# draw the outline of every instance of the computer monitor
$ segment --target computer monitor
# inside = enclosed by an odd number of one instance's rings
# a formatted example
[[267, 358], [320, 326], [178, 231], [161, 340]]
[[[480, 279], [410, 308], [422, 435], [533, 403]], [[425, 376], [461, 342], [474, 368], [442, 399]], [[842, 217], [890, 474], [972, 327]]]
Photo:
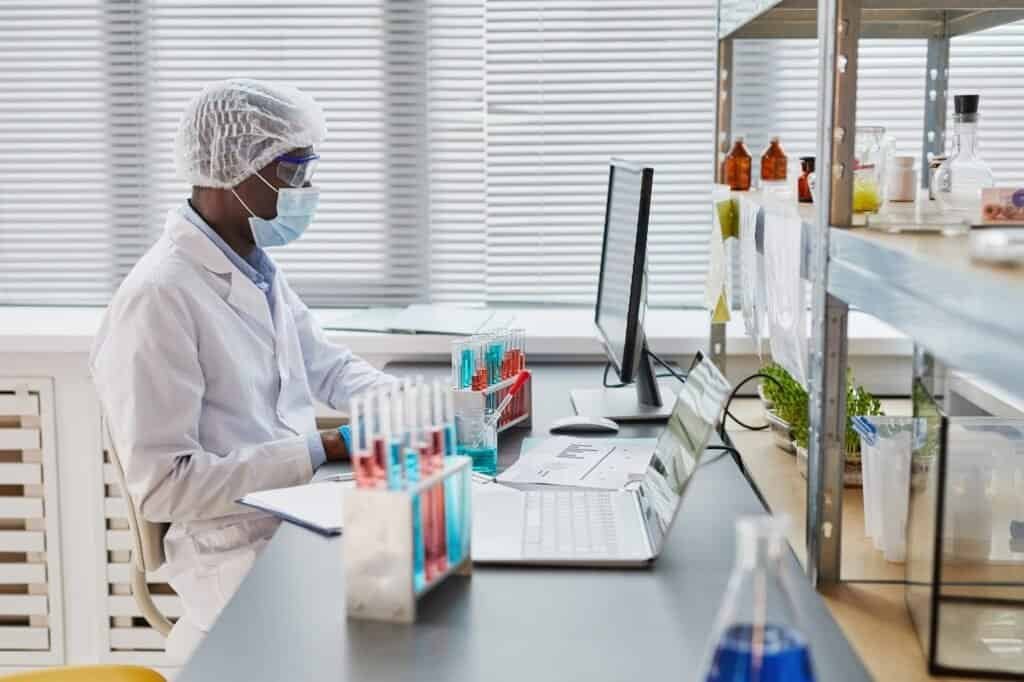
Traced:
[[640, 166], [614, 158], [610, 163], [602, 251], [594, 320], [598, 335], [609, 361], [615, 369], [620, 383], [634, 385], [618, 388], [571, 391], [571, 397], [576, 414], [591, 417], [603, 417], [618, 421], [667, 419], [671, 411], [671, 401], [663, 401], [646, 340], [644, 326], [647, 272], [646, 253], [654, 168]]

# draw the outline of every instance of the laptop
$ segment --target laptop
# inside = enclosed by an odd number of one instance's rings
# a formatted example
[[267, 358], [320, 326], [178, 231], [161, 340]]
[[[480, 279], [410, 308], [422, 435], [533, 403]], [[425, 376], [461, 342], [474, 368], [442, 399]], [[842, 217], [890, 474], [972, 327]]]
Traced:
[[660, 435], [642, 479], [622, 490], [608, 491], [547, 487], [520, 489], [494, 484], [478, 486], [474, 493], [472, 553], [475, 563], [594, 566], [646, 566], [658, 557], [679, 510], [683, 494], [716, 427], [731, 387], [713, 362], [699, 355], [678, 395], [666, 427]]

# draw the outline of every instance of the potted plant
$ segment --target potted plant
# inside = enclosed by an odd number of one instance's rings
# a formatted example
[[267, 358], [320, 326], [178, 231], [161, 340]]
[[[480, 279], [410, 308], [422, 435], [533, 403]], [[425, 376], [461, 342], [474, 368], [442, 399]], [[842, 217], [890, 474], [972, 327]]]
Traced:
[[765, 405], [765, 417], [773, 432], [777, 446], [788, 452], [795, 453], [796, 449], [793, 445], [794, 436], [792, 428], [793, 421], [807, 414], [807, 391], [779, 364], [771, 363], [762, 368], [761, 373], [771, 377], [775, 381], [763, 381], [760, 386], [759, 393]]
[[[845, 461], [844, 483], [848, 486], [858, 486], [862, 484], [860, 436], [853, 428], [849, 418], [855, 416], [883, 416], [880, 401], [863, 387], [855, 384], [852, 372], [847, 370], [847, 423], [845, 437], [846, 456]], [[809, 439], [809, 426], [808, 415], [806, 411], [799, 419], [795, 419], [792, 425], [800, 473], [806, 477]]]

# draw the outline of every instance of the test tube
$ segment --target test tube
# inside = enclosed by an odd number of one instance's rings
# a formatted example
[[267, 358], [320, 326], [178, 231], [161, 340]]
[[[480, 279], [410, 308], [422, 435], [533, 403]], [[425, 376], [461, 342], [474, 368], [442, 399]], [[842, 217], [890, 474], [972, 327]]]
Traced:
[[473, 382], [473, 377], [475, 370], [475, 356], [471, 340], [462, 344], [460, 355], [460, 368], [461, 380], [458, 388], [466, 389], [470, 389]]
[[379, 488], [387, 487], [388, 481], [388, 443], [386, 438], [384, 425], [385, 421], [384, 412], [386, 405], [386, 396], [382, 388], [375, 396], [370, 396], [366, 398], [367, 405], [375, 405], [376, 409], [374, 419], [367, 418], [367, 437], [372, 455], [375, 486]]
[[[428, 389], [421, 377], [417, 377], [415, 392], [415, 427], [416, 448], [419, 458], [419, 473], [422, 481], [433, 474], [429, 430], [429, 412], [430, 398]], [[429, 488], [422, 494], [421, 511], [425, 550], [425, 559], [426, 579], [428, 583], [436, 579], [438, 574], [436, 530], [433, 521], [435, 517], [434, 506], [434, 488]]]
[[392, 390], [388, 397], [389, 407], [390, 427], [388, 432], [389, 452], [389, 486], [395, 489], [405, 489], [405, 468], [403, 444], [403, 412], [402, 395], [397, 385], [393, 385]]
[[[524, 328], [518, 328], [513, 330], [515, 338], [515, 344], [513, 368], [515, 374], [527, 369], [526, 354], [526, 333]], [[513, 412], [514, 418], [522, 417], [526, 411], [526, 403], [527, 395], [526, 391], [521, 391], [516, 398], [513, 405]]]
[[461, 356], [462, 340], [456, 340], [451, 342], [451, 386], [458, 388], [461, 387]]
[[[447, 534], [446, 539], [449, 565], [458, 565], [462, 559], [462, 547], [460, 523], [462, 519], [460, 512], [460, 498], [461, 490], [458, 479], [453, 477], [446, 479], [444, 491], [445, 497], [445, 514]], [[456, 452], [456, 437], [454, 421], [454, 390], [448, 389], [443, 392], [441, 411], [438, 418], [442, 425], [443, 433], [444, 455], [445, 459], [453, 457]]]
[[382, 387], [377, 392], [378, 413], [378, 420], [376, 432], [374, 438], [374, 454], [380, 478], [378, 485], [394, 490], [400, 488], [400, 470], [396, 465], [393, 450], [391, 403], [392, 399], [389, 388]]
[[352, 447], [351, 458], [358, 488], [371, 488], [375, 486], [374, 471], [372, 458], [366, 447], [365, 432], [365, 420], [361, 421], [363, 402], [360, 398], [355, 398], [350, 401], [350, 414]]
[[[435, 379], [432, 386], [432, 412], [430, 425], [432, 472], [437, 473], [442, 473], [445, 467], [444, 458], [444, 439], [441, 383]], [[447, 533], [446, 512], [446, 486], [437, 484], [434, 489], [433, 526], [435, 533], [437, 545], [437, 567], [439, 572], [444, 572], [447, 568], [447, 560], [448, 554], [446, 537]]]
[[[413, 433], [413, 426], [415, 422], [415, 390], [408, 380], [404, 378], [402, 399], [404, 416], [404, 426], [406, 434], [405, 450], [406, 480], [409, 487], [413, 487], [420, 481], [418, 452], [415, 447], [415, 437]], [[422, 501], [419, 495], [412, 496], [413, 567], [414, 583], [417, 589], [421, 589], [426, 583], [425, 558], [425, 546], [422, 519], [421, 505]]]

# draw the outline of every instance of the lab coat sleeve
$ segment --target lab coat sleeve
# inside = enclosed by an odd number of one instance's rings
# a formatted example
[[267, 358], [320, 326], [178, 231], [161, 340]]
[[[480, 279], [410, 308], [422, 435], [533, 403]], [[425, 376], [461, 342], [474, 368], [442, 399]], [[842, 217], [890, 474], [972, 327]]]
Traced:
[[243, 511], [234, 501], [251, 492], [306, 483], [313, 477], [306, 435], [240, 447], [228, 452], [208, 452], [201, 446], [198, 433], [205, 384], [198, 354], [199, 334], [180, 291], [161, 291], [160, 285], [150, 285], [120, 303], [105, 324], [111, 329], [93, 355], [93, 374], [125, 472], [129, 492], [143, 517], [153, 522], [183, 522], [215, 518]]
[[383, 385], [389, 385], [397, 381], [394, 377], [378, 370], [361, 358], [355, 355], [347, 348], [330, 343], [308, 308], [285, 283], [283, 292], [293, 314], [299, 337], [310, 387], [316, 398], [335, 409], [341, 409], [350, 398], [366, 390]]

